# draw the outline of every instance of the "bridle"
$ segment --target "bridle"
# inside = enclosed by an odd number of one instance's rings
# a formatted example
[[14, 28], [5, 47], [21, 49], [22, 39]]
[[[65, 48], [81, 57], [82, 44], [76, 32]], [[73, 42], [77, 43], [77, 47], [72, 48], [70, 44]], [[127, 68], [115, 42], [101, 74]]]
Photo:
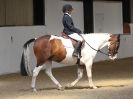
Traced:
[[[116, 42], [115, 42], [111, 44], [110, 45], [110, 46], [114, 45], [115, 47], [115, 49], [113, 49], [113, 53], [112, 54], [114, 55], [118, 53], [118, 51], [119, 41], [118, 41]], [[113, 56], [111, 55], [112, 49], [110, 53], [110, 49], [108, 47], [109, 52], [108, 50], [109, 56]]]

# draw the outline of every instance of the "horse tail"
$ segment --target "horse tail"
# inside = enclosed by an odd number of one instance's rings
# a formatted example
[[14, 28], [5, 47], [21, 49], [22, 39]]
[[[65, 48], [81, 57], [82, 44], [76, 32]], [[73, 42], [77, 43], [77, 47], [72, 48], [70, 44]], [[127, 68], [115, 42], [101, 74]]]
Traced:
[[37, 38], [33, 38], [29, 40], [24, 44], [23, 49], [21, 60], [21, 66], [20, 64], [21, 68], [20, 66], [21, 75], [25, 76], [29, 75], [30, 77], [32, 74], [30, 67], [29, 61], [29, 57], [30, 53], [29, 55], [30, 51], [29, 48], [29, 44], [35, 41], [36, 39]]

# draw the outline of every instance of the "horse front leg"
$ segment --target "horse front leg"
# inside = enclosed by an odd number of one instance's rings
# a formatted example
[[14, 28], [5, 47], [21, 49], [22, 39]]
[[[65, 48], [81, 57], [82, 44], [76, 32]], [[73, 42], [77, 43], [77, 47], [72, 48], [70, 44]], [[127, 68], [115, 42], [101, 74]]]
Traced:
[[88, 78], [89, 82], [89, 86], [94, 89], [98, 88], [94, 85], [94, 84], [92, 80], [92, 65], [93, 61], [91, 60], [90, 60], [85, 64]]
[[58, 87], [59, 90], [64, 90], [64, 89], [61, 85], [55, 78], [52, 73], [52, 61], [48, 61], [45, 65], [46, 65], [46, 72], [45, 70], [46, 73], [51, 79]]
[[83, 69], [85, 69], [78, 66], [77, 75], [79, 76], [69, 85], [68, 86], [68, 87], [72, 87], [76, 85], [83, 76]]

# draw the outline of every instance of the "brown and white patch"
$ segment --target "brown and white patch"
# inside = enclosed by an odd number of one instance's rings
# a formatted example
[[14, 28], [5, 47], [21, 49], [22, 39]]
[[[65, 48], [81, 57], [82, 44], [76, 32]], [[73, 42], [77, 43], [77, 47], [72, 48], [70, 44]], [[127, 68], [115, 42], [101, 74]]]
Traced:
[[60, 62], [65, 59], [67, 53], [65, 48], [64, 47], [64, 46], [61, 41], [60, 39], [52, 39], [51, 41], [50, 39], [51, 51], [51, 58], [53, 61]]
[[[53, 49], [52, 53], [56, 55], [53, 57], [53, 56], [51, 57], [55, 60], [54, 61], [66, 64], [70, 64], [71, 62], [71, 66], [72, 65], [76, 63], [76, 59], [72, 57], [72, 54], [74, 50], [72, 43], [70, 39], [64, 39], [64, 38], [51, 35], [51, 36], [50, 40], [51, 44], [54, 44], [50, 46], [54, 47], [51, 49]], [[58, 42], [58, 46], [57, 44]]]

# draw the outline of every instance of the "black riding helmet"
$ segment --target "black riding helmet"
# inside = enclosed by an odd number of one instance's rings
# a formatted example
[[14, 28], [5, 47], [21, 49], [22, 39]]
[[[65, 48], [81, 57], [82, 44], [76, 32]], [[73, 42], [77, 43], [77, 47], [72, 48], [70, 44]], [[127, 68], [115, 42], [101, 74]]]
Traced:
[[68, 4], [65, 4], [62, 8], [62, 12], [65, 13], [68, 11], [72, 11], [73, 10], [72, 5]]

